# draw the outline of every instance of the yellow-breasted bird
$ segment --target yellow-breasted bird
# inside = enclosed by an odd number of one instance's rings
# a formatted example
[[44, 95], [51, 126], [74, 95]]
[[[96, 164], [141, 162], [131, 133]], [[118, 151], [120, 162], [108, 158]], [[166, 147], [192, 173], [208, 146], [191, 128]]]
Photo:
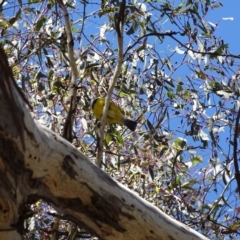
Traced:
[[[105, 122], [108, 124], [114, 123], [122, 125], [124, 125], [132, 131], [136, 130], [137, 122], [126, 118], [125, 117], [121, 111], [121, 110], [115, 103], [111, 102], [110, 103], [108, 113]], [[97, 120], [101, 120], [103, 109], [105, 102], [105, 98], [98, 98], [92, 101], [92, 108], [94, 115], [95, 116]]]

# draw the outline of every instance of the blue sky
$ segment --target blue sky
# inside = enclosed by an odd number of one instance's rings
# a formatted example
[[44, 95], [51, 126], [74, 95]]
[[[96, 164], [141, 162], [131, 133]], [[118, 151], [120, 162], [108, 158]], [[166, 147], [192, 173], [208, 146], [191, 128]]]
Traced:
[[[230, 48], [232, 52], [240, 54], [240, 46], [239, 48], [240, 40], [240, 35], [239, 31], [240, 25], [240, 13], [239, 15], [240, 7], [240, 1], [236, 0], [224, 0], [220, 2], [222, 2], [223, 6], [213, 11], [211, 11], [211, 13], [207, 19], [210, 21], [214, 23], [218, 23], [219, 21], [219, 26], [217, 31], [217, 35], [222, 37], [226, 43], [229, 43]], [[233, 16], [234, 20], [233, 21], [227, 20], [222, 20], [222, 18], [228, 18]]]

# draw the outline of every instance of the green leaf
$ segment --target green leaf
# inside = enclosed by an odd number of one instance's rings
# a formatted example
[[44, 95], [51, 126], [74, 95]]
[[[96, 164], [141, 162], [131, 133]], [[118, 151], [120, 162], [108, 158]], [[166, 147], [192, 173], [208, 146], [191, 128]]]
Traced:
[[198, 155], [199, 156], [195, 156], [192, 158], [192, 162], [194, 166], [201, 162], [202, 162], [202, 156]]
[[178, 92], [182, 92], [183, 91], [182, 82], [180, 83], [178, 83], [176, 91]]
[[109, 145], [109, 144], [112, 140], [112, 135], [109, 133], [107, 133], [105, 139], [107, 145]]
[[98, 17], [102, 17], [104, 15], [111, 13], [115, 13], [117, 10], [117, 8], [105, 8], [101, 11], [100, 11], [98, 15], [100, 16]]
[[47, 19], [46, 17], [43, 17], [40, 19], [39, 20], [36, 24], [36, 25], [35, 29], [38, 33], [39, 31], [45, 23], [46, 23]]
[[34, 8], [28, 8], [28, 7], [23, 10], [26, 12], [27, 12], [31, 13], [36, 14], [36, 12]]
[[184, 4], [184, 2], [181, 2], [178, 7], [174, 10], [174, 13], [178, 13], [183, 6]]
[[197, 180], [193, 179], [192, 180], [185, 182], [181, 185], [182, 188], [191, 189], [193, 189], [192, 186], [193, 185], [197, 183]]
[[185, 139], [178, 138], [174, 140], [175, 145], [175, 149], [181, 150], [184, 149], [187, 144], [187, 143]]
[[74, 26], [71, 26], [71, 30], [76, 33], [79, 33], [79, 29]]
[[124, 144], [124, 141], [122, 135], [119, 134], [119, 131], [116, 136], [117, 140], [118, 143], [122, 145]]
[[9, 24], [12, 26], [20, 17], [21, 15], [21, 10], [19, 10], [15, 16], [9, 20]]
[[188, 4], [185, 8], [182, 9], [177, 13], [181, 14], [187, 12], [192, 6], [192, 4]]

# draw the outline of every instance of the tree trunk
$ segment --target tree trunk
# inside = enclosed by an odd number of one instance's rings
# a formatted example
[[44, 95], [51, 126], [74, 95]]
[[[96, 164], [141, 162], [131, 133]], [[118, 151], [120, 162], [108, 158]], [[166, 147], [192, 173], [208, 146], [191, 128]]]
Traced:
[[8, 65], [6, 55], [0, 50], [0, 150], [0, 239], [22, 239], [23, 233], [23, 221], [20, 217], [23, 205], [41, 198], [47, 202], [53, 204], [64, 217], [84, 227], [90, 232], [102, 239], [137, 239], [154, 239], [158, 240], [165, 239], [189, 239], [208, 239], [181, 223], [176, 221], [111, 178], [68, 142], [46, 128], [42, 127], [32, 119], [25, 101], [13, 78], [12, 72]]

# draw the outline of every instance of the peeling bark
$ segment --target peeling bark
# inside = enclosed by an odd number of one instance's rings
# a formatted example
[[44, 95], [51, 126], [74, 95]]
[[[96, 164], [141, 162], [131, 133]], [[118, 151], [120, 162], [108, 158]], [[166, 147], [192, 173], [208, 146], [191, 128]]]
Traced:
[[60, 214], [79, 225], [83, 226], [90, 232], [102, 239], [152, 239], [160, 240], [172, 239], [182, 240], [207, 239], [195, 231], [171, 218], [152, 205], [112, 179], [85, 156], [64, 139], [33, 121], [26, 103], [16, 86], [4, 52], [0, 49], [0, 69], [1, 73], [0, 86], [0, 239], [22, 239], [23, 221], [18, 217], [23, 205], [41, 198], [55, 206]]

